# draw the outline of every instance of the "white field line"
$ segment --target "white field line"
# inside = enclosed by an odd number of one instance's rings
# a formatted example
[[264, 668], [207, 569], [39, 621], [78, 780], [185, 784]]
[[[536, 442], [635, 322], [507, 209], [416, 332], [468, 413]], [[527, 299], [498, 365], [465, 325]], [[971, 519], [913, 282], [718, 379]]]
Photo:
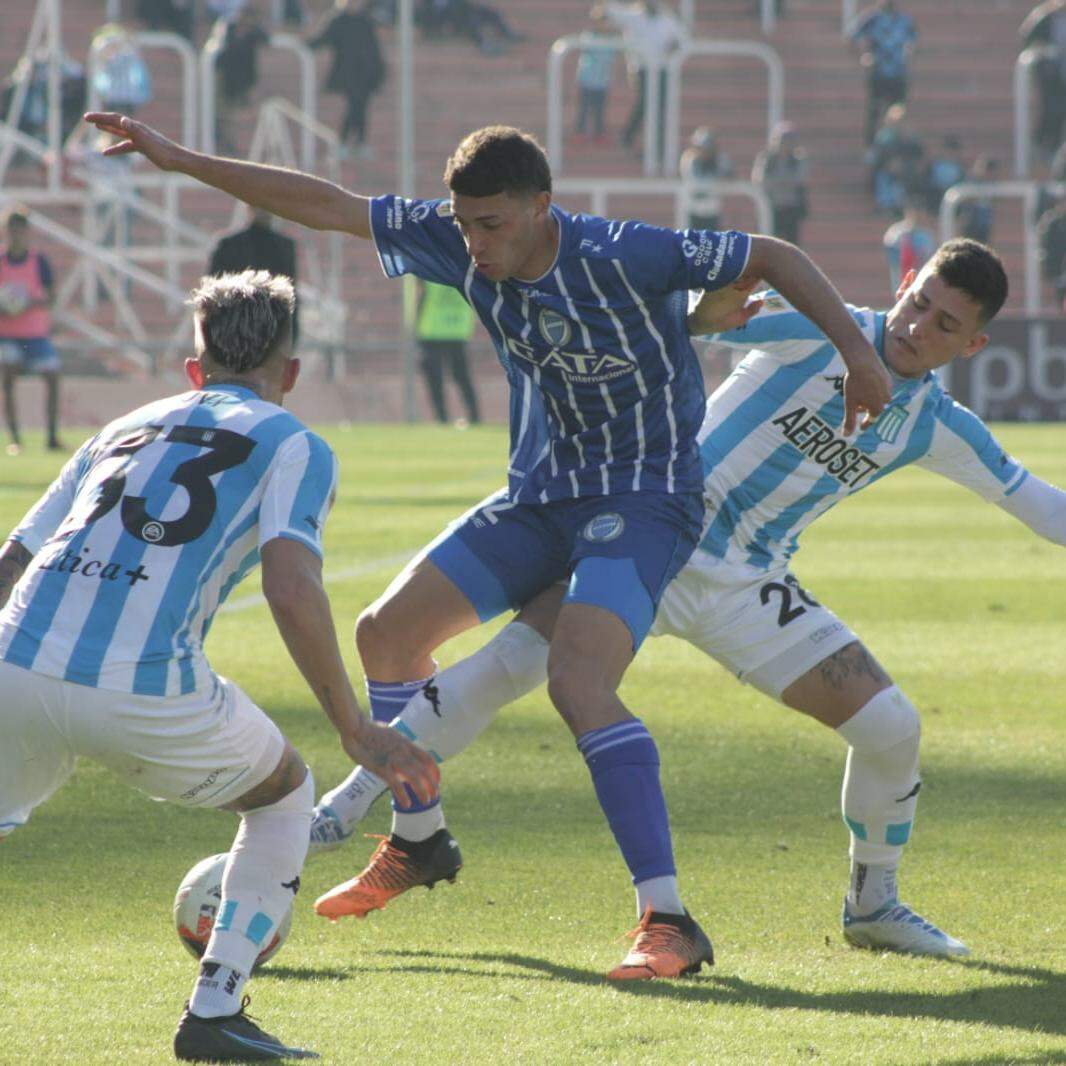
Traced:
[[[413, 558], [417, 553], [412, 550], [371, 559], [356, 565], [334, 570], [327, 569], [324, 574], [324, 584], [330, 584], [371, 575], [387, 569], [400, 568]], [[230, 600], [219, 609], [219, 614], [242, 611], [263, 605], [267, 602], [261, 592]]]

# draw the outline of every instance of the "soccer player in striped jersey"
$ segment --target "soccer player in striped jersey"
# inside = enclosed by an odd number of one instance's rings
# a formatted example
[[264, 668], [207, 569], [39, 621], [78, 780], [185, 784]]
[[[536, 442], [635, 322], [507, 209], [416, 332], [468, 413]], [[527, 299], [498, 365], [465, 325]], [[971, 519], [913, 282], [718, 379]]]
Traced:
[[[789, 567], [802, 529], [840, 501], [913, 462], [977, 492], [1053, 542], [1066, 545], [1066, 494], [1032, 475], [1004, 452], [982, 421], [944, 392], [935, 370], [953, 359], [973, 357], [988, 342], [984, 328], [1006, 299], [1007, 280], [996, 253], [972, 240], [955, 240], [943, 245], [920, 273], [904, 277], [891, 312], [850, 309], [893, 376], [892, 400], [878, 419], [855, 438], [841, 432], [843, 363], [821, 330], [774, 292], [748, 305], [759, 312], [743, 327], [716, 334], [714, 340], [749, 353], [708, 401], [700, 439], [707, 518], [700, 546], [664, 594], [651, 632], [684, 638], [762, 692], [834, 728], [849, 747], [841, 805], [851, 837], [852, 870], [842, 918], [845, 936], [856, 945], [934, 955], [964, 954], [968, 949], [898, 901], [895, 870], [910, 835], [919, 788], [919, 714], [851, 629], [803, 589]], [[413, 696], [394, 724], [443, 759], [470, 744], [504, 704], [533, 690], [547, 676], [546, 640], [561, 591], [541, 595], [479, 652], [439, 673], [431, 689]], [[383, 788], [362, 768], [320, 802], [312, 828], [313, 848], [334, 846], [344, 840]], [[743, 284], [704, 298], [689, 322], [695, 332], [713, 332], [735, 316], [746, 297]]]
[[[680, 902], [656, 746], [644, 725], [619, 700], [616, 688], [653, 620], [659, 595], [696, 547], [704, 511], [697, 437], [704, 399], [701, 372], [686, 329], [686, 289], [720, 289], [748, 270], [772, 283], [823, 327], [848, 364], [847, 401], [849, 429], [861, 409], [876, 416], [888, 396], [888, 376], [832, 286], [802, 251], [782, 241], [738, 232], [679, 231], [565, 213], [551, 202], [551, 168], [535, 139], [511, 127], [487, 127], [464, 138], [444, 170], [450, 200], [368, 199], [306, 174], [191, 152], [127, 117], [96, 113], [87, 119], [121, 138], [108, 154], [139, 151], [163, 169], [177, 170], [295, 222], [373, 240], [387, 275], [411, 274], [461, 290], [491, 335], [512, 388], [509, 486], [491, 506], [458, 526], [404, 572], [360, 618], [356, 633], [374, 713], [387, 720], [436, 670], [431, 653], [448, 638], [535, 596], [561, 578], [571, 582], [552, 637], [549, 693], [575, 736], [602, 807], [637, 886], [662, 973], [696, 969], [711, 956], [710, 943]], [[409, 814], [399, 810], [392, 832], [363, 874], [318, 899], [315, 910], [329, 918], [364, 914], [400, 888], [454, 876], [461, 860], [436, 805]]]
[[293, 903], [307, 849], [314, 790], [308, 767], [278, 728], [235, 683], [212, 672], [202, 646], [216, 610], [236, 584], [262, 559], [263, 590], [288, 649], [354, 761], [370, 759], [401, 798], [410, 786], [423, 801], [435, 795], [440, 775], [433, 760], [397, 733], [363, 717], [343, 665], [321, 576], [322, 532], [335, 493], [336, 463], [329, 446], [280, 406], [300, 370], [290, 351], [294, 293], [289, 279], [248, 271], [203, 279], [190, 300], [195, 315], [197, 356], [185, 362], [192, 390], [148, 404], [109, 424], [81, 447], [0, 550], [0, 683], [5, 695], [0, 717], [0, 841], [15, 829], [69, 777], [78, 754], [99, 761], [139, 790], [186, 806], [234, 809], [242, 819], [223, 876], [220, 909], [173, 1046], [178, 1059], [239, 1062], [311, 1056], [263, 1032], [243, 1011], [241, 992], [257, 956]]

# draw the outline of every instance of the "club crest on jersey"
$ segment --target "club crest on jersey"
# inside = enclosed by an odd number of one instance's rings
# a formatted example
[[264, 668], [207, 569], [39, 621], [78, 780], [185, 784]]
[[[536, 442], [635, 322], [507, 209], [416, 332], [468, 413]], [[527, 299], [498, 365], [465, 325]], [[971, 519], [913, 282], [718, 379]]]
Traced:
[[907, 413], [906, 409], [897, 405], [891, 405], [883, 410], [873, 427], [874, 433], [887, 444], [894, 444], [907, 419]]
[[588, 541], [595, 543], [603, 543], [615, 540], [621, 535], [625, 527], [624, 517], [617, 513], [605, 513], [595, 517], [588, 522], [582, 531], [582, 537]]
[[572, 329], [569, 321], [555, 311], [545, 308], [540, 311], [538, 319], [538, 326], [541, 334], [546, 341], [555, 347], [561, 348], [568, 344], [572, 336]]

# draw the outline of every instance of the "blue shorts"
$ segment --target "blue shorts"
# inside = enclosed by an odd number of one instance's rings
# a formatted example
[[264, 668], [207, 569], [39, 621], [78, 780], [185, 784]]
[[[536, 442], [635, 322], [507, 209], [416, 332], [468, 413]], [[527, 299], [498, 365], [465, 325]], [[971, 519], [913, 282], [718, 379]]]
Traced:
[[60, 358], [50, 339], [46, 337], [34, 338], [0, 338], [0, 365], [14, 367], [23, 372], [32, 373], [58, 372], [60, 368]]
[[515, 504], [502, 489], [467, 512], [426, 549], [426, 556], [465, 594], [483, 622], [509, 609], [520, 608], [553, 583], [569, 580], [565, 602], [585, 603], [611, 611], [629, 627], [635, 651], [650, 630], [663, 590], [689, 559], [698, 542], [704, 511], [702, 493], [640, 492], [535, 504]]

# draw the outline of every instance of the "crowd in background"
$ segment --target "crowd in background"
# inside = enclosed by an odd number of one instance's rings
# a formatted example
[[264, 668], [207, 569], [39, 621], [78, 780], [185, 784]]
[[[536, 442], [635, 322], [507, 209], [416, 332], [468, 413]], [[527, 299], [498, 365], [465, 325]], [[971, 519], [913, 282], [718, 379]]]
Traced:
[[[670, 61], [689, 33], [674, 9], [658, 0], [600, 0], [592, 5], [579, 39], [571, 136], [577, 152], [621, 151], [632, 160], [645, 157], [645, 129], [655, 136], [649, 152], [663, 173], [684, 179], [691, 227], [714, 229], [729, 226], [721, 182], [749, 180], [766, 194], [772, 233], [800, 245], [811, 210], [812, 159], [794, 122], [780, 121], [750, 163], [740, 160], [711, 123], [693, 129], [677, 161], [663, 158]], [[216, 53], [216, 146], [224, 154], [242, 152], [260, 96], [260, 55], [277, 29], [299, 35], [309, 47], [328, 53], [321, 90], [340, 96], [344, 104], [337, 131], [342, 157], [369, 158], [372, 102], [389, 82], [388, 51], [379, 37], [397, 22], [397, 0], [283, 0], [275, 6], [268, 0], [125, 0], [127, 13], [147, 28], [175, 32]], [[883, 242], [891, 285], [929, 258], [937, 244], [937, 217], [947, 191], [960, 184], [992, 184], [1003, 178], [1001, 161], [988, 154], [973, 154], [954, 132], [918, 133], [908, 111], [914, 54], [921, 48], [920, 28], [901, 0], [876, 0], [854, 20], [847, 37], [866, 80], [862, 118], [864, 144], [855, 148], [867, 171], [870, 211], [885, 219]], [[1037, 3], [1019, 28], [1018, 49], [1037, 49], [1033, 70], [1036, 105], [1032, 147], [1048, 180], [1034, 217], [1044, 277], [1066, 310], [1066, 202], [1053, 183], [1066, 180], [1066, 0]], [[151, 105], [156, 91], [151, 67], [138, 45], [132, 24], [104, 24], [93, 35], [85, 64], [68, 55], [61, 59], [61, 134], [66, 140], [89, 103], [135, 115]], [[415, 17], [422, 41], [466, 44], [485, 57], [502, 56], [525, 37], [515, 22], [526, 9], [464, 0], [416, 0]], [[430, 290], [421, 295], [423, 368], [434, 413], [445, 418], [442, 386], [445, 370], [455, 379], [470, 422], [479, 417], [465, 365], [465, 324], [442, 325], [450, 313], [440, 295]], [[35, 140], [48, 139], [48, 57], [23, 57], [1, 87], [0, 107], [6, 117], [17, 92], [22, 98], [17, 127]], [[957, 232], [984, 242], [994, 240], [995, 198], [968, 195], [956, 209]], [[95, 143], [83, 146], [81, 160], [105, 174], [112, 188], [123, 189], [135, 157], [104, 159]], [[249, 247], [279, 249], [287, 239], [272, 233], [268, 219], [256, 218], [241, 239]], [[610, 128], [611, 95], [627, 92], [625, 120]], [[116, 243], [115, 228], [125, 212], [101, 227], [101, 242]], [[651, 96], [658, 97], [658, 114], [645, 123]], [[281, 14], [282, 26], [271, 25], [269, 12]], [[780, 2], [776, 16], [787, 19], [790, 11]]]

